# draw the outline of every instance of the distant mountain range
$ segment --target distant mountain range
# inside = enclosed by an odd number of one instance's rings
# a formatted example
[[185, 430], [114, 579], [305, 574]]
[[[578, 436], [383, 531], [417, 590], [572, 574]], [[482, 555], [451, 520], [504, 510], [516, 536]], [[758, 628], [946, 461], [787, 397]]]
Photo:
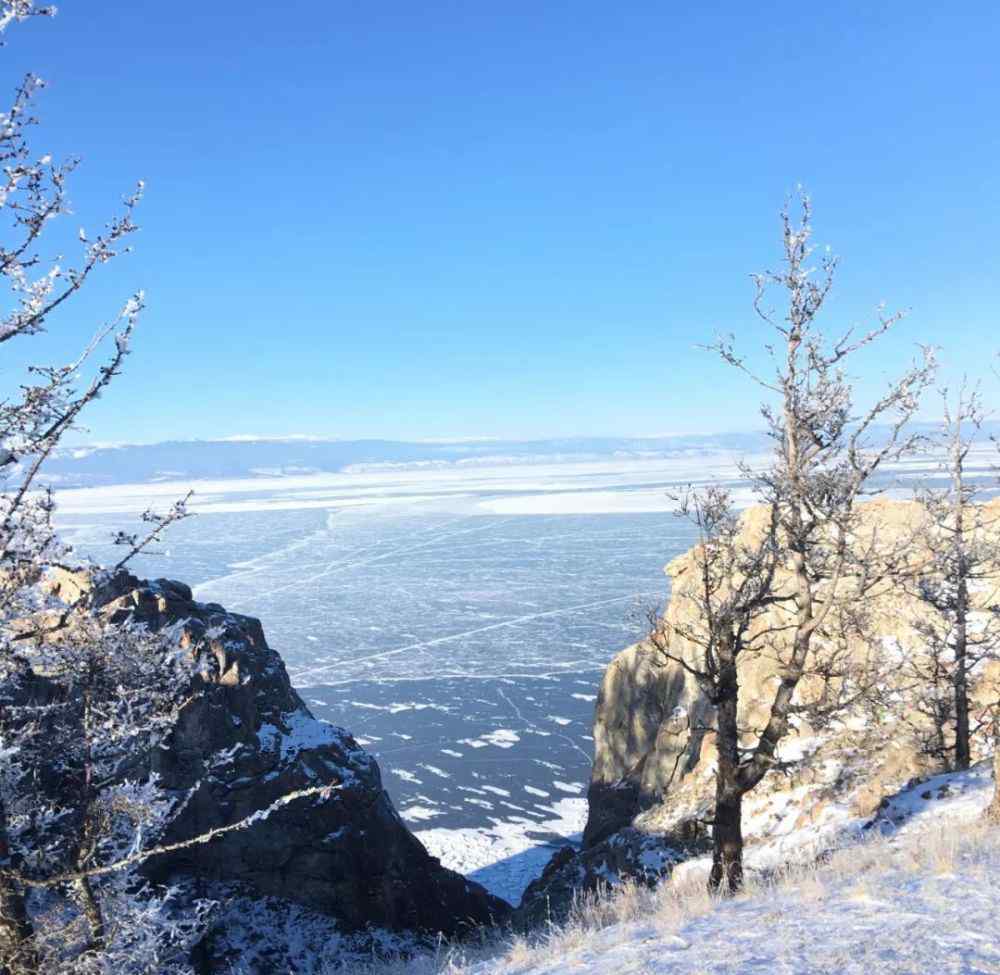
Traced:
[[765, 447], [765, 438], [759, 434], [732, 433], [711, 435], [681, 435], [633, 438], [591, 438], [417, 442], [383, 440], [247, 439], [172, 441], [146, 445], [88, 446], [60, 449], [45, 466], [48, 479], [59, 487], [76, 487], [175, 480], [270, 477], [380, 469], [546, 463], [628, 458], [651, 459], [706, 453], [752, 453]]
[[[721, 453], [743, 455], [768, 450], [769, 442], [763, 433], [724, 433], [637, 437], [588, 437], [530, 440], [457, 440], [447, 441], [339, 440], [301, 437], [171, 441], [152, 444], [84, 446], [60, 449], [51, 457], [45, 468], [49, 482], [60, 487], [80, 487], [179, 480], [228, 479], [254, 477], [283, 477], [306, 474], [406, 469], [486, 466], [633, 459], [655, 459]], [[1000, 435], [1000, 421], [985, 423], [976, 438], [985, 442]], [[938, 431], [934, 424], [921, 424], [917, 429], [929, 435]]]

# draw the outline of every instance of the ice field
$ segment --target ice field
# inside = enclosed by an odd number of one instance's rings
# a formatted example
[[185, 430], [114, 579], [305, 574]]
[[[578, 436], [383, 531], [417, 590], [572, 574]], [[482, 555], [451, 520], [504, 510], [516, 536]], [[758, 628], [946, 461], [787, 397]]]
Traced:
[[[549, 469], [337, 475], [196, 485], [195, 517], [174, 527], [158, 553], [138, 560], [133, 571], [185, 580], [198, 597], [262, 619], [269, 642], [282, 653], [294, 684], [317, 716], [345, 726], [379, 758], [385, 783], [401, 815], [447, 863], [486, 880], [496, 891], [515, 899], [552, 852], [545, 844], [582, 830], [592, 748], [590, 730], [597, 685], [610, 656], [642, 634], [646, 609], [662, 602], [667, 591], [662, 565], [690, 545], [690, 529], [670, 512], [669, 484], [694, 473], [661, 464], [569, 465]], [[150, 502], [165, 507], [185, 486], [161, 484], [61, 492], [60, 526], [79, 552], [106, 563], [119, 557], [108, 541], [115, 529], [134, 526], [136, 514]]]
[[[378, 757], [387, 788], [402, 816], [441, 860], [515, 901], [552, 852], [546, 844], [572, 837], [582, 829], [592, 750], [591, 723], [599, 680], [610, 657], [643, 634], [646, 613], [668, 595], [662, 567], [694, 541], [691, 526], [675, 516], [669, 492], [686, 483], [733, 478], [734, 459], [714, 455], [666, 460], [372, 472], [195, 483], [194, 517], [174, 527], [158, 553], [137, 560], [133, 572], [181, 579], [193, 587], [197, 598], [261, 618], [270, 644], [282, 653], [293, 682], [316, 716], [345, 726]], [[189, 485], [170, 483], [61, 491], [59, 524], [78, 551], [106, 564], [121, 556], [108, 542], [115, 529], [136, 527], [136, 514], [151, 503], [163, 509]]]

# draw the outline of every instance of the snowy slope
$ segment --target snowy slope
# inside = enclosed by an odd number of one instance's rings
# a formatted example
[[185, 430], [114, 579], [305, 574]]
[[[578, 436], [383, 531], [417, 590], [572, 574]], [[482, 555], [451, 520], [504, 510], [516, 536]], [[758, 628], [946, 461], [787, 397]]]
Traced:
[[471, 971], [483, 975], [513, 971], [526, 975], [573, 972], [583, 975], [630, 972], [671, 975], [706, 972], [770, 975], [774, 973], [843, 973], [1000, 972], [1000, 856], [994, 835], [992, 847], [960, 854], [953, 868], [910, 870], [901, 862], [889, 861], [885, 873], [826, 877], [821, 871], [814, 880], [712, 906], [706, 913], [675, 926], [656, 920], [615, 925], [595, 933], [560, 952], [558, 943], [527, 967], [516, 960], [475, 966]]
[[[730, 902], [715, 902], [699, 893], [708, 861], [690, 865], [686, 877], [677, 878], [688, 898], [672, 896], [668, 884], [636, 912], [642, 920], [628, 920], [591, 931], [570, 928], [533, 950], [534, 958], [514, 957], [475, 964], [466, 970], [472, 975], [544, 975], [571, 971], [583, 975], [632, 972], [659, 975], [692, 975], [705, 971], [757, 975], [787, 973], [1000, 972], [1000, 831], [983, 829], [976, 824], [993, 788], [988, 768], [983, 764], [967, 773], [942, 775], [913, 787], [888, 802], [864, 840], [841, 850], [820, 867], [808, 866], [783, 878], [757, 879], [747, 894]], [[773, 852], [765, 843], [749, 857], [751, 866], [771, 866]], [[799, 842], [810, 842], [806, 830]]]
[[[994, 788], [989, 768], [986, 762], [965, 773], [942, 775], [914, 785], [887, 801], [868, 827], [840, 833], [847, 844], [820, 859], [779, 870], [775, 846], [764, 841], [748, 854], [749, 888], [732, 901], [710, 898], [704, 889], [708, 860], [691, 861], [655, 891], [626, 887], [599, 902], [584, 904], [570, 923], [529, 940], [514, 938], [476, 954], [447, 953], [408, 961], [384, 970], [422, 975], [530, 975], [634, 973], [653, 975], [702, 975], [709, 972], [737, 975], [874, 975], [934, 973], [1000, 974], [1000, 829], [983, 825], [981, 814]], [[782, 837], [782, 852], [815, 849], [813, 828]]]

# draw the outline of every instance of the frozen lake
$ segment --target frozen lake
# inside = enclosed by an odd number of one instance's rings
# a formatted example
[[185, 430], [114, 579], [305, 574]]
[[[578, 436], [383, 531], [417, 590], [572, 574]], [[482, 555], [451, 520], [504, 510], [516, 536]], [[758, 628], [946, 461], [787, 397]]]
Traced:
[[[401, 814], [443, 861], [514, 899], [550, 855], [545, 844], [580, 832], [592, 754], [591, 724], [598, 683], [611, 656], [643, 635], [647, 609], [662, 604], [668, 592], [662, 566], [693, 543], [691, 527], [671, 513], [670, 489], [691, 482], [731, 479], [734, 459], [715, 455], [665, 460], [317, 475], [195, 483], [197, 516], [175, 526], [159, 553], [138, 559], [132, 571], [184, 580], [198, 597], [262, 619], [269, 643], [282, 653], [293, 682], [316, 716], [345, 726], [379, 758], [386, 786]], [[187, 484], [149, 484], [62, 492], [59, 521], [69, 541], [97, 561], [114, 562], [121, 554], [108, 543], [114, 529], [135, 527], [136, 514], [151, 503], [162, 509], [187, 489]]]

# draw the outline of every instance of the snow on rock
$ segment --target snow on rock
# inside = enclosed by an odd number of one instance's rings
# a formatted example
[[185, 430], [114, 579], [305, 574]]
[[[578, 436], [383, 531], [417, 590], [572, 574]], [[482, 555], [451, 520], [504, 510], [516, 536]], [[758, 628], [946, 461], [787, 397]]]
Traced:
[[[180, 651], [178, 679], [190, 683], [190, 700], [181, 712], [166, 745], [145, 756], [146, 766], [178, 804], [162, 841], [171, 843], [245, 820], [248, 827], [226, 832], [209, 842], [149, 860], [148, 871], [154, 881], [179, 885], [200, 877], [199, 896], [220, 900], [204, 950], [223, 966], [234, 943], [226, 935], [238, 922], [227, 891], [239, 888], [244, 898], [266, 898], [271, 913], [300, 911], [322, 917], [346, 934], [380, 930], [416, 935], [457, 935], [475, 925], [503, 919], [510, 909], [482, 888], [441, 866], [405, 826], [383, 788], [378, 764], [345, 730], [315, 719], [291, 685], [280, 656], [267, 645], [259, 620], [227, 612], [217, 604], [195, 602], [188, 586], [165, 580], [143, 582], [122, 571], [94, 595], [94, 604], [109, 623], [159, 630], [174, 639]], [[267, 965], [232, 970], [249, 973], [290, 969], [280, 933], [257, 952]], [[406, 810], [411, 820], [426, 818], [429, 811], [416, 807]], [[317, 791], [285, 803], [281, 798], [308, 788]]]
[[940, 774], [912, 784], [907, 788], [884, 800], [870, 825], [884, 832], [906, 835], [920, 829], [932, 828], [944, 818], [958, 822], [972, 821], [981, 815], [989, 804], [994, 786], [993, 777], [989, 762], [983, 761], [965, 771]]

